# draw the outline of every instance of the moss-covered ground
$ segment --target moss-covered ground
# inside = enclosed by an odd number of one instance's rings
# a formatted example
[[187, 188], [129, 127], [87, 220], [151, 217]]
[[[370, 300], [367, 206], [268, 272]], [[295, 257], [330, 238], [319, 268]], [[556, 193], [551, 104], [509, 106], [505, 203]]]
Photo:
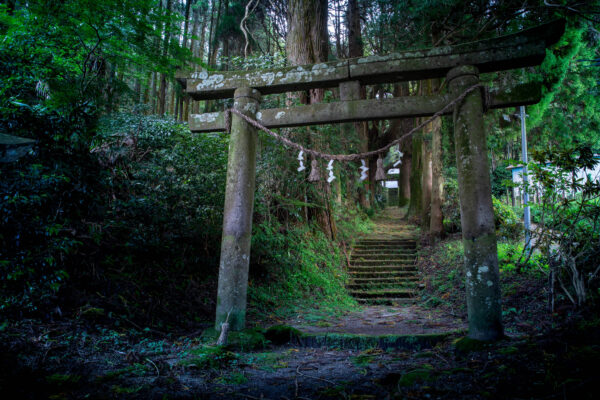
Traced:
[[600, 356], [600, 320], [574, 320], [538, 335], [527, 335], [466, 349], [460, 346], [460, 336], [455, 335], [436, 342], [434, 346], [382, 349], [378, 348], [352, 349], [330, 346], [313, 348], [299, 347], [297, 343], [273, 344], [265, 340], [256, 341], [257, 333], [242, 335], [243, 340], [225, 347], [218, 347], [206, 336], [161, 337], [148, 332], [118, 329], [106, 330], [75, 321], [44, 326], [28, 320], [4, 328], [2, 335], [2, 362], [0, 366], [0, 385], [5, 393], [13, 393], [12, 398], [92, 399], [182, 399], [263, 398], [267, 399], [296, 398], [325, 399], [352, 398], [426, 398], [521, 399], [562, 398], [595, 399], [599, 393], [595, 380], [597, 376], [596, 364]]

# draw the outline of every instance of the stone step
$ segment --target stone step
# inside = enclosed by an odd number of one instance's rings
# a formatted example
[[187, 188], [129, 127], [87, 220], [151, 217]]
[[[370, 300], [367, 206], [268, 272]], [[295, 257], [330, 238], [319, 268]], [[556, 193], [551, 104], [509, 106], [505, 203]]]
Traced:
[[362, 260], [367, 261], [395, 260], [409, 259], [414, 260], [418, 257], [413, 254], [360, 254], [358, 255], [352, 255], [350, 258], [351, 262], [356, 261], [358, 262]]
[[371, 267], [387, 266], [391, 267], [398, 266], [404, 267], [409, 266], [414, 266], [415, 263], [415, 259], [410, 260], [405, 258], [404, 260], [384, 260], [364, 261], [360, 261], [352, 262], [350, 266], [353, 267], [368, 267], [373, 266]]
[[350, 285], [357, 284], [394, 284], [396, 283], [401, 284], [407, 282], [411, 282], [413, 283], [418, 281], [419, 277], [415, 275], [406, 275], [408, 276], [396, 277], [367, 277], [369, 278], [357, 277], [358, 278], [353, 277], [349, 283]]
[[359, 274], [352, 274], [350, 277], [349, 284], [360, 283], [367, 283], [360, 280], [371, 279], [388, 279], [394, 281], [402, 281], [419, 282], [421, 278], [415, 274], [411, 275], [399, 275], [397, 276], [383, 275], [375, 273], [371, 274], [367, 273], [363, 273]]
[[405, 264], [413, 264], [416, 260], [416, 256], [393, 256], [395, 257], [383, 258], [359, 257], [350, 259], [351, 265], [382, 265]]
[[417, 252], [411, 249], [378, 249], [374, 250], [352, 250], [352, 257], [367, 257], [372, 256], [377, 257], [389, 255], [392, 256], [412, 256], [417, 254]]
[[413, 265], [396, 265], [394, 266], [351, 266], [348, 271], [352, 274], [356, 273], [377, 272], [417, 272], [417, 267]]
[[386, 270], [382, 271], [374, 271], [370, 270], [362, 271], [363, 270], [349, 272], [351, 279], [358, 279], [381, 278], [393, 279], [414, 278], [418, 278], [417, 269], [406, 271], [407, 270], [391, 271]]
[[414, 280], [415, 281], [401, 281], [389, 283], [360, 283], [362, 284], [351, 283], [347, 285], [347, 289], [353, 291], [368, 291], [381, 290], [404, 289], [413, 289], [419, 287], [418, 281]]
[[384, 256], [389, 256], [388, 260], [389, 259], [404, 258], [416, 258], [416, 254], [404, 253], [393, 253], [391, 254], [388, 252], [384, 253], [376, 253], [366, 254], [362, 253], [358, 254], [353, 254], [352, 253], [351, 258], [369, 258], [373, 257], [375, 259], [385, 259]]
[[410, 298], [386, 298], [382, 299], [378, 298], [362, 298], [357, 300], [358, 304], [374, 305], [385, 305], [389, 306], [400, 305], [408, 305], [416, 303], [416, 299]]
[[412, 297], [417, 293], [411, 289], [393, 288], [395, 289], [383, 289], [359, 290], [349, 290], [349, 292], [353, 297], [365, 299], [366, 298], [408, 298]]
[[365, 251], [363, 250], [376, 250], [403, 249], [415, 251], [416, 249], [416, 245], [400, 244], [357, 244], [352, 248], [356, 251], [357, 250]]

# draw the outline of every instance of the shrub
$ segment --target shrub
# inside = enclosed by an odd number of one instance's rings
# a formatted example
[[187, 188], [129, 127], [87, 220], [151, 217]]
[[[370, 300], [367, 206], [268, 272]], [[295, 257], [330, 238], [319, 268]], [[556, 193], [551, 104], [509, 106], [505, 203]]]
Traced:
[[542, 254], [538, 253], [530, 254], [532, 255], [527, 258], [523, 243], [508, 243], [498, 243], [498, 255], [499, 267], [501, 272], [524, 272], [538, 270], [536, 271], [547, 272], [549, 267], [547, 260]]
[[456, 173], [456, 169], [452, 169], [444, 179], [444, 200], [443, 204], [444, 226], [444, 231], [449, 233], [460, 232], [461, 228], [460, 207], [458, 187], [458, 183], [455, 177]]
[[506, 205], [495, 197], [492, 197], [495, 219], [495, 225], [499, 236], [504, 239], [513, 240], [517, 239], [523, 234], [523, 225], [521, 221], [510, 206]]
[[598, 296], [600, 244], [600, 182], [588, 178], [575, 180], [577, 170], [584, 168], [592, 169], [598, 162], [594, 157], [592, 149], [586, 145], [560, 151], [543, 151], [534, 153], [535, 164], [530, 166], [535, 180], [542, 188], [541, 203], [536, 206], [539, 217], [539, 226], [532, 235], [534, 249], [540, 249], [548, 260], [551, 276], [550, 282], [557, 281], [567, 298], [576, 306], [582, 306], [591, 298]]

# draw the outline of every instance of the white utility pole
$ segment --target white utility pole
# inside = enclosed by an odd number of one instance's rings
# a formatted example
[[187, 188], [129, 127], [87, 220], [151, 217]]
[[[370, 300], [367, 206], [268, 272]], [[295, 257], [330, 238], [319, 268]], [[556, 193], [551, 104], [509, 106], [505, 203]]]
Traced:
[[525, 248], [529, 249], [531, 245], [530, 240], [530, 212], [528, 190], [528, 174], [527, 165], [528, 161], [527, 150], [526, 125], [526, 120], [525, 107], [520, 105], [521, 132], [522, 152], [523, 171], [522, 175], [524, 186], [523, 198], [524, 212], [525, 243]]

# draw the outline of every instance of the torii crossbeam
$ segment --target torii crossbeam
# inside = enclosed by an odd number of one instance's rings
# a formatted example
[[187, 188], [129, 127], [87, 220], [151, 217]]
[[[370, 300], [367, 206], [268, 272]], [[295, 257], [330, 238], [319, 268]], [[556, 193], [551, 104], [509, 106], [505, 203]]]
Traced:
[[[367, 57], [310, 65], [251, 71], [209, 72], [180, 73], [177, 78], [186, 88], [186, 92], [195, 100], [234, 97], [234, 108], [269, 128], [275, 128], [368, 120], [431, 116], [479, 82], [479, 73], [489, 72], [540, 65], [545, 56], [546, 48], [558, 41], [564, 30], [565, 20], [559, 20], [531, 29], [498, 38], [471, 43], [388, 55]], [[453, 113], [463, 240], [465, 259], [469, 337], [480, 340], [495, 340], [503, 336], [501, 313], [498, 262], [485, 129], [483, 122], [484, 107], [498, 108], [538, 103], [540, 96], [540, 87], [533, 84], [524, 84], [513, 87], [490, 89], [487, 97], [474, 90], [454, 107]], [[244, 329], [255, 177], [257, 136], [254, 127], [234, 113], [232, 119], [224, 213], [216, 318], [216, 329], [228, 318], [232, 330]], [[352, 86], [389, 82], [429, 79], [446, 76], [448, 93], [435, 96], [421, 96], [376, 100], [352, 100], [347, 96], [340, 96], [346, 100], [333, 103], [274, 109], [259, 110], [261, 95], [319, 88], [340, 87], [341, 92]], [[189, 124], [192, 132], [221, 131], [225, 129], [224, 114], [217, 112], [190, 116]]]

